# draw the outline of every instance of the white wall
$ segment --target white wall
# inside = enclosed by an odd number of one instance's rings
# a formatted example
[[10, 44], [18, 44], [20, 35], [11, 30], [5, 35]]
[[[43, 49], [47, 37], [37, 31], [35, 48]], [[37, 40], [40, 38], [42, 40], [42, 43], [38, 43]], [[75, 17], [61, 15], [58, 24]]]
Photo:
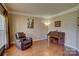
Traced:
[[[77, 42], [77, 48], [79, 51], [79, 26], [77, 26], [77, 39], [76, 44]], [[77, 18], [78, 16], [77, 21], [77, 25], [79, 25], [79, 9], [77, 12]]]
[[[11, 42], [13, 39], [13, 42], [15, 38], [13, 37], [15, 37], [15, 33], [18, 32], [24, 32], [25, 33], [27, 37], [32, 37], [34, 41], [35, 40], [39, 40], [46, 39], [48, 28], [44, 25], [42, 20], [44, 19], [42, 18], [34, 17], [34, 28], [32, 29], [28, 29], [27, 26], [27, 22], [28, 16], [19, 15], [11, 14], [9, 16], [9, 22], [10, 26], [9, 24], [10, 28], [10, 36]], [[30, 17], [31, 17], [31, 16], [30, 15]]]
[[[76, 18], [77, 18], [76, 12], [72, 12], [74, 13], [69, 13], [64, 15], [53, 18], [50, 19], [52, 23], [51, 24], [48, 28], [48, 31], [52, 31], [57, 30], [63, 32], [65, 32], [65, 45], [70, 46], [74, 48], [76, 48], [76, 29], [77, 31], [76, 26], [76, 20], [77, 22]], [[55, 27], [54, 24], [55, 21], [61, 21], [61, 27]]]

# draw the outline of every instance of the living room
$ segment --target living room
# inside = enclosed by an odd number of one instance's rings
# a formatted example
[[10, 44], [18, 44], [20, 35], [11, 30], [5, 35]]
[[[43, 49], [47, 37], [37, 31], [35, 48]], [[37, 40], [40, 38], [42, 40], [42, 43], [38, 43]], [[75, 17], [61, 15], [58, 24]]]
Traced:
[[[8, 14], [7, 18], [8, 22], [9, 23], [6, 23], [8, 27], [8, 29], [6, 29], [7, 33], [6, 34], [6, 49], [4, 53], [4, 55], [9, 55], [10, 57], [10, 55], [14, 56], [18, 55], [19, 56], [25, 55], [26, 56], [30, 55], [33, 56], [52, 56], [50, 55], [55, 56], [53, 55], [57, 56], [61, 56], [65, 55], [63, 56], [69, 55], [67, 56], [72, 55], [70, 56], [75, 55], [77, 55], [75, 56], [79, 55], [79, 36], [78, 38], [79, 34], [79, 4], [77, 3], [54, 3], [56, 4], [50, 3], [38, 3], [40, 4], [34, 3], [35, 4], [29, 3], [4, 3], [6, 4], [1, 4], [1, 6], [3, 6], [6, 10], [5, 16], [6, 15]], [[19, 49], [21, 48], [16, 47], [17, 44], [16, 39], [17, 41], [16, 35], [18, 38], [17, 33], [21, 33], [20, 32], [25, 34], [22, 34], [29, 38], [26, 39], [31, 39], [32, 41], [32, 43], [30, 47], [29, 48], [25, 48], [24, 50]], [[56, 39], [56, 37], [50, 38], [50, 32], [54, 32], [52, 33], [52, 36], [54, 35], [53, 33], [64, 33], [65, 34], [60, 34]], [[61, 39], [61, 35], [62, 35], [63, 39], [63, 41], [59, 43], [58, 44], [60, 37]], [[60, 44], [63, 42], [63, 43], [61, 46]], [[22, 46], [23, 48], [23, 45]]]

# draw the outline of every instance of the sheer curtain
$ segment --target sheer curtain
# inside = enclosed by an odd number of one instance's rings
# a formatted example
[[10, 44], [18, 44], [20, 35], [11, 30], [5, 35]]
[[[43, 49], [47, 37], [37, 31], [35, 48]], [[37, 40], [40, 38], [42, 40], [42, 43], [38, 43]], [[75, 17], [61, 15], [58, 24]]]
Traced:
[[8, 48], [9, 46], [8, 42], [9, 44], [8, 37], [8, 14], [4, 7], [3, 8], [2, 4], [0, 4], [0, 48], [5, 45], [6, 48]]
[[5, 42], [5, 38], [6, 38], [5, 34], [4, 23], [4, 18], [1, 14], [0, 16], [0, 48], [4, 46]]

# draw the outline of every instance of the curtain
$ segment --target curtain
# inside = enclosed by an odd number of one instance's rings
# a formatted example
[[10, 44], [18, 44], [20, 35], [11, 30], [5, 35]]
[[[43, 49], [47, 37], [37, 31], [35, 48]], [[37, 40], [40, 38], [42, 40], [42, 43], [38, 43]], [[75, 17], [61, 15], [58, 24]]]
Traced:
[[9, 48], [9, 38], [8, 34], [9, 36], [8, 27], [8, 13], [5, 9], [4, 14], [5, 18], [5, 22], [6, 32], [6, 46], [4, 47]]
[[8, 27], [8, 13], [1, 3], [0, 4], [0, 15], [1, 15], [4, 17], [5, 21], [5, 36], [6, 34], [5, 39], [5, 47], [6, 49], [9, 48], [9, 39], [8, 34], [9, 36]]

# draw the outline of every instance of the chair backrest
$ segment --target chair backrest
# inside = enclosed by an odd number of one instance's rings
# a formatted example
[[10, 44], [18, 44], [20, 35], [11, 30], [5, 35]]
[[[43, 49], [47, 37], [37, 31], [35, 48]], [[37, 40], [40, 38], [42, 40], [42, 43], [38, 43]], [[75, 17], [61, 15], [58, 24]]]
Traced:
[[25, 33], [21, 32], [18, 32], [15, 34], [16, 38], [17, 39], [26, 38], [26, 37]]

